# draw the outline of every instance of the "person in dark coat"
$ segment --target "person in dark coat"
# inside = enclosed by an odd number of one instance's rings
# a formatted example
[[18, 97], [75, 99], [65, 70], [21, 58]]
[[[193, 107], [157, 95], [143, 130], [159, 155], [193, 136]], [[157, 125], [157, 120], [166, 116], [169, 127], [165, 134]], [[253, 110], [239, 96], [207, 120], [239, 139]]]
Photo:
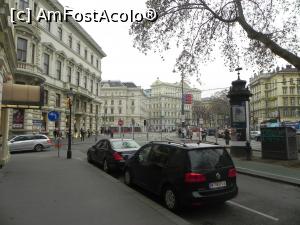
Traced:
[[224, 136], [225, 141], [226, 145], [229, 145], [230, 137], [230, 133], [228, 129], [225, 129]]
[[85, 132], [83, 128], [80, 129], [81, 141], [84, 141], [85, 136]]

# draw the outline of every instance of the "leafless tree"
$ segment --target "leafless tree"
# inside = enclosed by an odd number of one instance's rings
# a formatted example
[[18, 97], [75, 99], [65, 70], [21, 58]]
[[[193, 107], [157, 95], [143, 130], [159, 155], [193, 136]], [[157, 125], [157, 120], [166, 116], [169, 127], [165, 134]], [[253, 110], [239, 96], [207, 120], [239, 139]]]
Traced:
[[258, 68], [268, 69], [274, 66], [277, 56], [285, 60], [300, 70], [300, 59], [297, 55], [300, 50], [300, 34], [299, 30], [300, 4], [300, 0], [147, 0], [146, 6], [155, 9], [158, 15], [157, 19], [154, 23], [146, 20], [142, 22], [136, 22], [132, 24], [130, 31], [134, 38], [134, 45], [145, 53], [151, 50], [161, 53], [173, 47], [180, 49], [180, 53], [176, 61], [175, 71], [179, 71], [184, 74], [198, 74], [201, 63], [208, 63], [219, 49], [224, 57], [225, 64], [232, 69], [239, 65], [246, 64]]

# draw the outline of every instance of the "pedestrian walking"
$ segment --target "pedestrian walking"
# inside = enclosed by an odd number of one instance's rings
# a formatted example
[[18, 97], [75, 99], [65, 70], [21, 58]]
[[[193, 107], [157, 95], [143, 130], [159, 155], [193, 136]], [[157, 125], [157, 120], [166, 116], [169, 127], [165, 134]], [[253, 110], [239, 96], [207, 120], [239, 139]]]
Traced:
[[53, 136], [55, 140], [57, 136], [57, 132], [56, 127], [53, 131]]
[[81, 141], [84, 141], [85, 137], [85, 132], [83, 128], [81, 128], [80, 131]]
[[113, 136], [113, 132], [112, 129], [109, 129], [110, 137], [113, 138], [114, 134]]
[[206, 141], [206, 137], [207, 133], [206, 130], [203, 130], [201, 135], [202, 137], [202, 141]]
[[225, 141], [226, 145], [229, 145], [230, 137], [230, 133], [228, 129], [225, 129], [224, 136]]

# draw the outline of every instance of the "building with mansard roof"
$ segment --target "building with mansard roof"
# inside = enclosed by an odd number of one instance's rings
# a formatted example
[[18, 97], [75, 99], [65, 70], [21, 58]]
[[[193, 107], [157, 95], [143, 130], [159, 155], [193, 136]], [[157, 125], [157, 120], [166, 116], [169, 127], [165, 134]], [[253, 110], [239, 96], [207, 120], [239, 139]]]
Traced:
[[101, 115], [102, 127], [114, 127], [116, 130], [118, 127], [118, 121], [120, 120], [124, 121], [123, 127], [128, 128], [134, 126], [136, 131], [145, 131], [144, 121], [148, 119], [148, 111], [149, 99], [141, 87], [132, 82], [126, 82], [107, 80], [109, 81], [101, 81], [101, 101], [102, 99]]

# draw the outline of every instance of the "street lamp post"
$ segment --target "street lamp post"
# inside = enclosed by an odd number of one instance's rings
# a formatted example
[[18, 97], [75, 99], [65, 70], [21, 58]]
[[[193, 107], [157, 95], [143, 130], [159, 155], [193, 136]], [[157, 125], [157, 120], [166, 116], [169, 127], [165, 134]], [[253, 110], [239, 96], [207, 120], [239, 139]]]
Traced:
[[71, 117], [72, 109], [72, 102], [73, 94], [74, 94], [72, 89], [71, 87], [67, 95], [68, 99], [69, 113], [69, 122], [68, 126], [69, 124], [68, 140], [67, 158], [67, 159], [71, 159], [72, 158], [71, 143], [71, 123], [72, 115]]

